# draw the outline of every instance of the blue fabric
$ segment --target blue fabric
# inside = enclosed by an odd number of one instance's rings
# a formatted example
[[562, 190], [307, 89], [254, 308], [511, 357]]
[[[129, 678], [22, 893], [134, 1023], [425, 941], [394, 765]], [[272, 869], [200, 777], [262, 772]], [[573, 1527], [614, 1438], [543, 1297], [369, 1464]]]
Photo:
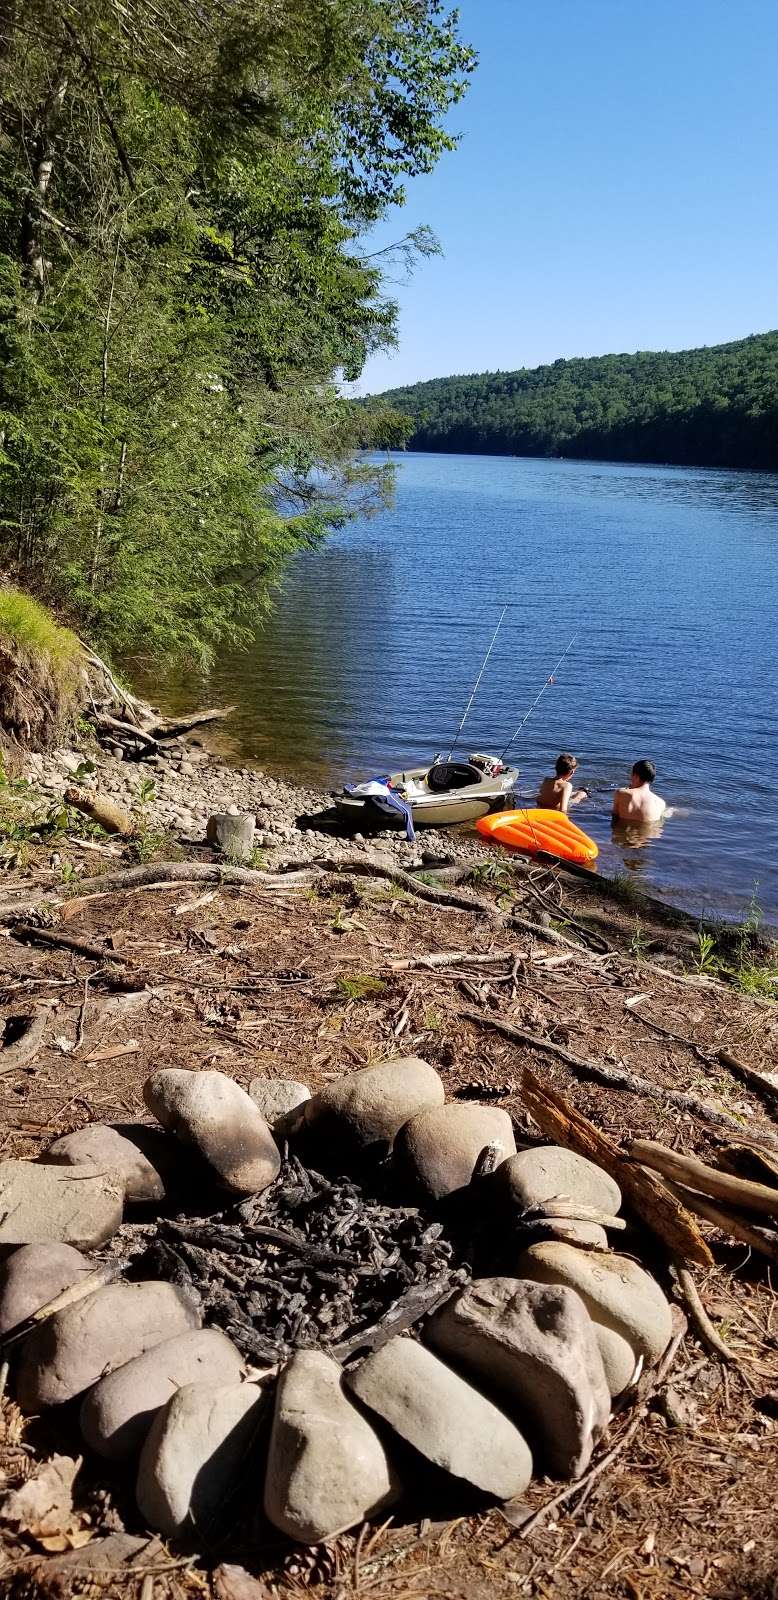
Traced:
[[406, 835], [408, 842], [413, 843], [416, 837], [413, 822], [411, 806], [397, 791], [388, 787], [386, 776], [372, 778], [367, 783], [357, 784], [346, 784], [344, 788], [346, 793], [373, 799], [378, 807], [401, 814], [405, 821]]

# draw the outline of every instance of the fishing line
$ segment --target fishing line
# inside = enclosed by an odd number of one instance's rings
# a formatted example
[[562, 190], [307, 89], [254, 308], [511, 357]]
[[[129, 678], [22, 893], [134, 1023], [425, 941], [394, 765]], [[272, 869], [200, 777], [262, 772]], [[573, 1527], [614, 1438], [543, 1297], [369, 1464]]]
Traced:
[[512, 737], [501, 753], [500, 758], [503, 761], [508, 751], [518, 738], [523, 728], [545, 692], [548, 686], [554, 682], [556, 674], [563, 661], [571, 649], [577, 638], [577, 633], [572, 638], [553, 669], [552, 673], [548, 676], [538, 694], [526, 713]]
[[445, 759], [449, 761], [458, 742], [476, 695], [479, 686], [501, 628], [503, 620], [508, 608], [507, 602], [503, 607], [501, 614], [479, 672], [452, 744]]

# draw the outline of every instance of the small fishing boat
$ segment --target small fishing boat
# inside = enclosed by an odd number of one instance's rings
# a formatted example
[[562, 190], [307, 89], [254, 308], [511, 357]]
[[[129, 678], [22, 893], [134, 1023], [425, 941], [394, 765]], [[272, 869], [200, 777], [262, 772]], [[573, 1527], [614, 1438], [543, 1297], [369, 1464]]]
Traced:
[[482, 836], [531, 855], [542, 852], [582, 864], [589, 864], [595, 861], [599, 853], [597, 844], [563, 813], [548, 808], [531, 808], [521, 810], [505, 811], [499, 816], [484, 816], [475, 824]]
[[463, 760], [434, 759], [432, 765], [410, 768], [360, 784], [347, 786], [332, 797], [337, 810], [357, 825], [374, 826], [407, 825], [409, 813], [413, 826], [439, 827], [475, 821], [503, 808], [518, 779], [518, 769], [504, 764], [499, 758], [476, 753]]

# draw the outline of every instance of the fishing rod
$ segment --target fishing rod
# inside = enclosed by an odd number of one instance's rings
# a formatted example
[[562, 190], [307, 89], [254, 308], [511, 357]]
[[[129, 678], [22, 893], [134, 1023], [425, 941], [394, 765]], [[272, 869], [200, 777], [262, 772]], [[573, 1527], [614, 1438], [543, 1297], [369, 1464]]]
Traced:
[[458, 742], [476, 695], [479, 686], [501, 628], [503, 620], [508, 608], [507, 602], [503, 607], [501, 614], [472, 690], [454, 739], [445, 759], [449, 761]]
[[508, 751], [518, 738], [523, 728], [538, 704], [548, 686], [554, 682], [556, 674], [563, 661], [571, 649], [577, 638], [577, 632], [570, 641], [554, 667], [552, 673], [548, 676], [535, 699], [530, 706], [515, 732], [501, 753], [500, 758], [503, 761]]

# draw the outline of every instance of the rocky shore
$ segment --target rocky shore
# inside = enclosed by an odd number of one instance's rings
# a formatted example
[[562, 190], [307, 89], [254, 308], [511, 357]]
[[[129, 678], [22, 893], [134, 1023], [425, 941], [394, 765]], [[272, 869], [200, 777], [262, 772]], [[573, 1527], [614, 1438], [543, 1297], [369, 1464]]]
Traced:
[[177, 837], [187, 844], [204, 841], [207, 820], [213, 813], [253, 813], [256, 818], [255, 846], [271, 869], [279, 860], [306, 862], [326, 851], [331, 855], [353, 853], [354, 848], [377, 852], [407, 869], [424, 865], [427, 859], [473, 861], [485, 853], [479, 837], [472, 830], [448, 829], [443, 833], [426, 828], [411, 845], [401, 829], [389, 827], [367, 837], [353, 832], [336, 817], [329, 793], [247, 767], [235, 767], [208, 749], [202, 739], [195, 735], [168, 741], [163, 755], [128, 761], [118, 747], [104, 749], [92, 745], [63, 747], [41, 754], [25, 753], [20, 776], [54, 804], [77, 774], [78, 784], [130, 809], [141, 809], [145, 829]]

